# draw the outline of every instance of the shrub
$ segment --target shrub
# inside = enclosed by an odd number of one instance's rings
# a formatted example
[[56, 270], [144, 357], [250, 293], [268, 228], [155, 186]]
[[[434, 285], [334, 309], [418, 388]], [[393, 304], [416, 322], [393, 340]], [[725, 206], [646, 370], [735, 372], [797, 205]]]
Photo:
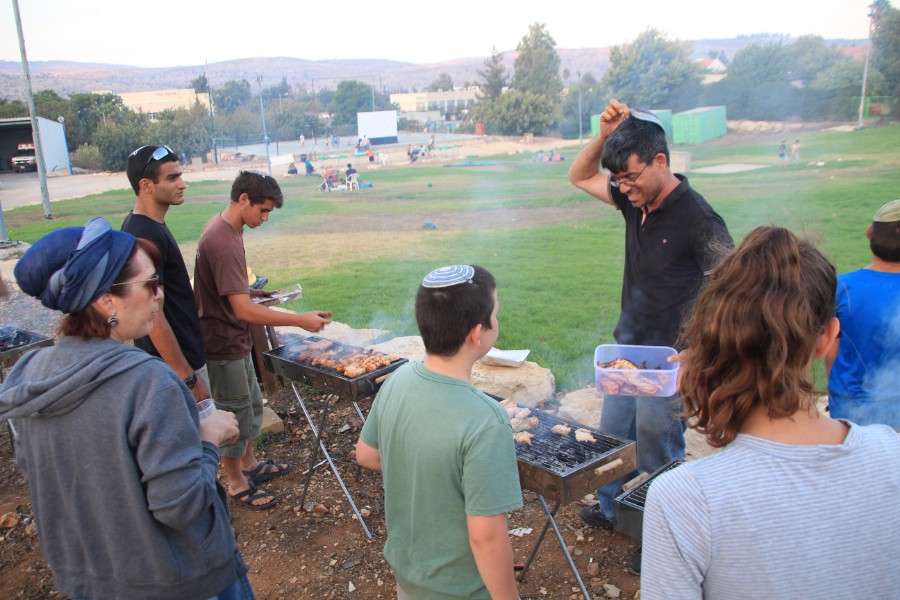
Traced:
[[71, 162], [73, 166], [87, 170], [94, 171], [101, 171], [102, 165], [100, 151], [97, 146], [90, 144], [83, 144], [78, 149], [71, 153]]

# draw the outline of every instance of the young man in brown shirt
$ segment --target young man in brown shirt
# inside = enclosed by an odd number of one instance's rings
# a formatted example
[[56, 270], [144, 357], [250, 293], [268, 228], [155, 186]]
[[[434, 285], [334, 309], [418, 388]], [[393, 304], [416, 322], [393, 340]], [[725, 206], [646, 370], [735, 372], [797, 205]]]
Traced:
[[235, 442], [221, 446], [220, 451], [231, 497], [255, 510], [269, 508], [277, 503], [276, 497], [256, 487], [259, 483], [288, 474], [291, 465], [257, 461], [253, 451], [253, 440], [259, 435], [262, 421], [262, 398], [251, 357], [252, 346], [251, 325], [294, 326], [318, 333], [330, 321], [331, 311], [311, 311], [299, 314], [278, 311], [253, 303], [251, 297], [265, 292], [249, 290], [242, 233], [245, 226], [255, 228], [267, 221], [271, 212], [284, 204], [283, 195], [277, 182], [273, 177], [254, 171], [242, 171], [234, 181], [229, 205], [207, 223], [199, 240], [195, 265], [194, 292], [199, 312], [212, 393], [218, 408], [236, 413], [241, 433]]

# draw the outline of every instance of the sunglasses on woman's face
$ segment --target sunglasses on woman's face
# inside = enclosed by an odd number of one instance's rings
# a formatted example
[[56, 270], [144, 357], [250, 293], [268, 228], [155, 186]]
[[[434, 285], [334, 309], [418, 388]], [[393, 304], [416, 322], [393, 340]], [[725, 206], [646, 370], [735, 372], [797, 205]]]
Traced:
[[150, 290], [153, 296], [157, 294], [159, 287], [159, 281], [158, 274], [155, 274], [151, 277], [146, 279], [130, 281], [112, 284], [110, 287], [123, 286], [139, 283], [143, 283], [148, 290]]

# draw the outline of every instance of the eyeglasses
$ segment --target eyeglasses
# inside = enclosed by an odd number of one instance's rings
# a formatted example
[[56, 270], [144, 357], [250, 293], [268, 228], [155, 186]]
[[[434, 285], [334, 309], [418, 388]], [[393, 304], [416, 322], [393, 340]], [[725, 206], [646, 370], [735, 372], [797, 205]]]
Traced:
[[649, 165], [649, 162], [636, 176], [619, 179], [615, 176], [611, 175], [609, 177], [609, 182], [611, 186], [618, 188], [623, 184], [630, 186], [633, 186], [640, 177], [644, 171]]
[[140, 283], [143, 283], [147, 289], [151, 291], [152, 295], [155, 296], [159, 289], [159, 277], [157, 273], [151, 277], [146, 279], [130, 281], [112, 284], [110, 287], [122, 286]]
[[[147, 167], [153, 161], [159, 161], [170, 155], [175, 155], [175, 153], [166, 145], [157, 147], [145, 163], [141, 173], [141, 179], [144, 175]], [[142, 150], [148, 146], [143, 146], [132, 152], [131, 157], [135, 156]]]

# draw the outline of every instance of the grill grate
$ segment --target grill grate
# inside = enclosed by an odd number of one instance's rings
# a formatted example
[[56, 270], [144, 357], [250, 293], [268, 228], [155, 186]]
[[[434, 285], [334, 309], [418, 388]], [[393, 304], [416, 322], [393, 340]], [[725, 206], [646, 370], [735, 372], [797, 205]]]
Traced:
[[22, 354], [32, 349], [40, 347], [53, 345], [54, 341], [53, 338], [47, 337], [28, 331], [12, 327], [4, 327], [0, 329], [0, 362], [8, 366], [15, 362]]
[[[327, 338], [311, 336], [265, 352], [264, 359], [268, 369], [293, 381], [308, 384], [322, 391], [332, 393], [348, 400], [354, 401], [374, 394], [380, 386], [382, 376], [389, 374], [408, 361], [401, 358], [386, 366], [383, 366], [354, 378], [349, 378], [332, 368], [298, 361], [299, 356], [308, 351], [307, 345]], [[364, 349], [335, 342], [329, 350], [337, 349], [337, 356], [367, 351]]]
[[[622, 447], [622, 440], [606, 436], [597, 431], [532, 408], [531, 413], [539, 418], [539, 426], [529, 431], [535, 435], [531, 447], [527, 444], [516, 444], [517, 459], [564, 477], [588, 464], [592, 463], [601, 456]], [[574, 439], [574, 430], [579, 427], [590, 430], [596, 442], [579, 442]], [[573, 428], [566, 437], [555, 433], [550, 430], [557, 424], [565, 424]]]
[[643, 511], [645, 504], [648, 491], [651, 484], [658, 476], [679, 466], [685, 461], [678, 459], [666, 464], [649, 478], [622, 496], [617, 500], [621, 503], [629, 505], [634, 508]]

